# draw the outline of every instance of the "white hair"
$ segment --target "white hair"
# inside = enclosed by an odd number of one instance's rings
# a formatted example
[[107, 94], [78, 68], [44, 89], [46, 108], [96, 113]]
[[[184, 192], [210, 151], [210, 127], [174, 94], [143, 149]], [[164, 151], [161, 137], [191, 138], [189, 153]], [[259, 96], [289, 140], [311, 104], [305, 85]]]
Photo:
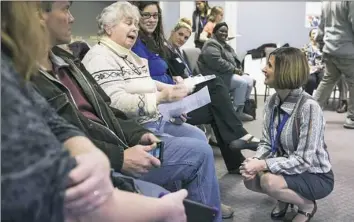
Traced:
[[101, 36], [106, 34], [106, 29], [104, 28], [111, 27], [112, 27], [119, 23], [125, 18], [130, 18], [134, 20], [134, 23], [138, 24], [140, 19], [140, 13], [137, 7], [128, 2], [124, 1], [125, 2], [116, 2], [104, 8], [101, 13], [96, 19], [97, 19], [98, 27], [98, 35]]

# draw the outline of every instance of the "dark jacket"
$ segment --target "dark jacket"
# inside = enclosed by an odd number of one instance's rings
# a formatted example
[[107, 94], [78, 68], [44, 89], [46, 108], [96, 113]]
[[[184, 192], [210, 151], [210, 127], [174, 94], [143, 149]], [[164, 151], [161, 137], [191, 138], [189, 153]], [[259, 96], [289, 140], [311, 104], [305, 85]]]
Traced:
[[166, 56], [165, 60], [169, 68], [170, 74], [173, 76], [179, 76], [183, 78], [187, 78], [192, 74], [183, 56], [181, 50], [179, 55], [174, 48], [168, 43], [166, 42], [165, 46], [166, 48]]
[[55, 78], [51, 75], [42, 71], [32, 79], [38, 91], [42, 94], [61, 116], [80, 129], [93, 141], [95, 145], [107, 155], [113, 168], [117, 171], [121, 171], [123, 160], [124, 149], [138, 144], [142, 135], [146, 133], [150, 132], [132, 120], [128, 120], [122, 112], [109, 106], [110, 102], [109, 98], [84, 67], [80, 61], [64, 50], [58, 47], [53, 47], [53, 53], [63, 59], [69, 66], [67, 70], [81, 88], [87, 99], [93, 107], [96, 113], [105, 124], [105, 126], [90, 120], [83, 115], [77, 108], [68, 89]]
[[226, 43], [222, 44], [213, 37], [206, 41], [203, 47], [200, 55], [197, 62], [198, 67], [200, 72], [204, 75], [210, 75], [214, 74], [220, 77], [225, 83], [229, 88], [230, 84], [231, 78], [235, 73], [235, 69], [240, 69], [241, 64], [237, 57], [236, 53], [232, 47]]

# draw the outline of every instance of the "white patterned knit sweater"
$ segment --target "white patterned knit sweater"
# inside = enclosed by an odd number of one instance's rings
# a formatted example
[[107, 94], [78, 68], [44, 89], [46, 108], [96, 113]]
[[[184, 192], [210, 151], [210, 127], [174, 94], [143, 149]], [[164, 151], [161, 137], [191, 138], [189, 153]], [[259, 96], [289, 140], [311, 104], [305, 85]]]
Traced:
[[148, 64], [147, 60], [141, 58], [131, 51], [118, 45], [107, 37], [103, 37], [100, 42], [91, 48], [82, 61], [86, 68], [111, 99], [111, 106], [122, 111], [130, 118], [136, 119], [141, 124], [158, 120], [160, 114], [159, 113], [157, 107], [157, 99], [156, 95], [157, 89], [155, 81], [150, 76]]

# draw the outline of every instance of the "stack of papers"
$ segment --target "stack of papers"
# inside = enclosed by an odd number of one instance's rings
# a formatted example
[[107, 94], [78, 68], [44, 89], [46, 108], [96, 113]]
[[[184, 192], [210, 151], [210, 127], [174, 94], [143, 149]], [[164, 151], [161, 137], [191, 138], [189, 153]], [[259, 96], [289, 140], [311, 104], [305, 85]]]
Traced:
[[182, 114], [186, 114], [194, 110], [204, 106], [210, 103], [211, 101], [209, 91], [207, 86], [206, 86], [202, 88], [202, 89], [195, 93], [186, 97], [182, 100], [170, 103], [166, 103], [158, 105], [159, 112], [163, 115], [163, 120], [168, 121], [172, 118], [181, 116]]

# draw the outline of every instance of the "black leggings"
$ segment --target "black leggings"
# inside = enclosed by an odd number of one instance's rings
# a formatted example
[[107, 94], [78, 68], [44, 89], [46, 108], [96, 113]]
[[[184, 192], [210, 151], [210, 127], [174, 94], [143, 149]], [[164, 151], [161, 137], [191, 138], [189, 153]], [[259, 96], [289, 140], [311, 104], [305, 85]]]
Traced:
[[197, 91], [207, 85], [211, 99], [211, 103], [205, 106], [193, 111], [188, 114], [191, 118], [187, 122], [193, 125], [211, 124], [223, 157], [228, 170], [234, 170], [238, 168], [244, 160], [244, 157], [240, 151], [233, 151], [229, 148], [229, 144], [233, 141], [239, 139], [249, 133], [244, 128], [242, 123], [237, 117], [230, 98], [228, 89], [223, 80], [216, 76], [216, 79], [197, 85], [196, 90]]

